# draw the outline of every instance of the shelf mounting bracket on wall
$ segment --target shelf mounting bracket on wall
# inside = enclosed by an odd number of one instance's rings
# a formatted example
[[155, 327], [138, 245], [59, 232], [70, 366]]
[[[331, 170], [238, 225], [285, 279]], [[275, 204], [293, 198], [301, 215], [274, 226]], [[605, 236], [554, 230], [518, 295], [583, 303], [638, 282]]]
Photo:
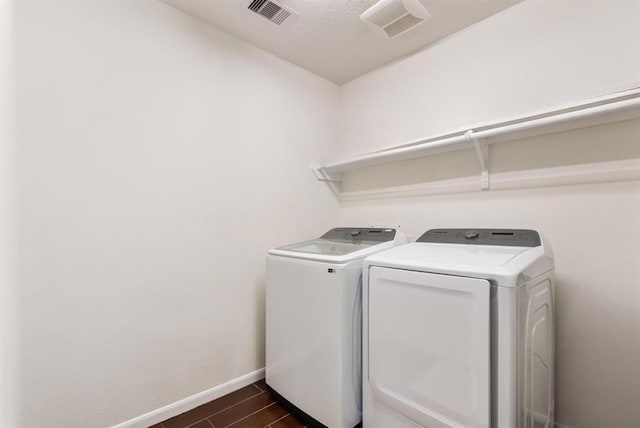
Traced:
[[481, 139], [475, 138], [473, 130], [468, 130], [465, 134], [465, 136], [469, 142], [473, 145], [480, 164], [481, 172], [481, 186], [482, 190], [489, 190], [490, 186], [490, 179], [488, 167], [488, 155], [489, 157], [488, 144], [486, 139]]
[[317, 180], [325, 182], [330, 188], [339, 201], [341, 197], [341, 192], [337, 184], [337, 183], [341, 183], [341, 180], [334, 179], [329, 175], [324, 167], [320, 165], [312, 165], [311, 168]]
[[315, 165], [311, 165], [311, 169], [315, 176], [317, 180], [330, 183], [339, 183], [342, 181], [340, 180], [334, 179], [329, 176], [323, 166]]

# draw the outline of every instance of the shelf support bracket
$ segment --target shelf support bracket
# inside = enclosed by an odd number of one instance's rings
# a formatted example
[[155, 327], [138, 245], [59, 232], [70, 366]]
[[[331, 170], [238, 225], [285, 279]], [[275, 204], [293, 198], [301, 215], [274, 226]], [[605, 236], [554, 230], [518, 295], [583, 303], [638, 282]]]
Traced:
[[481, 170], [481, 186], [482, 190], [490, 190], [490, 177], [488, 167], [488, 159], [489, 155], [488, 146], [486, 139], [478, 139], [473, 136], [473, 130], [468, 130], [465, 134], [465, 136], [469, 142], [473, 145], [475, 151], [478, 158]]
[[329, 175], [324, 167], [320, 165], [312, 165], [311, 169], [317, 180], [321, 181], [326, 183], [338, 200], [342, 200], [342, 194], [338, 185], [338, 183], [341, 183], [341, 180], [334, 179]]
[[315, 165], [311, 165], [311, 169], [317, 180], [330, 183], [340, 183], [341, 181], [342, 180], [337, 180], [330, 177], [326, 172], [326, 171], [323, 166]]

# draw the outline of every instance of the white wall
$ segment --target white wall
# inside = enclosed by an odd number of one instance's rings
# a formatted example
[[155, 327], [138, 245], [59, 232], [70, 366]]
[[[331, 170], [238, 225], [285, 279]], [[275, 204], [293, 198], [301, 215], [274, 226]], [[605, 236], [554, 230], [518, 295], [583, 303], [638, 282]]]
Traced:
[[155, 0], [44, 0], [20, 2], [17, 15], [22, 248], [22, 427], [99, 427], [121, 422], [264, 367], [264, 254], [268, 248], [317, 235], [336, 223], [340, 211], [330, 191], [316, 182], [307, 166], [326, 157], [327, 143], [335, 140], [337, 86], [199, 22]]
[[[640, 1], [566, 0], [559, 2], [527, 0], [412, 57], [352, 81], [341, 88], [341, 114], [340, 149], [343, 156], [364, 152], [427, 136], [469, 128], [479, 122], [499, 120], [577, 101], [640, 84]], [[536, 228], [546, 235], [554, 248], [557, 264], [557, 421], [573, 428], [634, 427], [640, 419], [640, 371], [637, 367], [640, 355], [640, 258], [640, 182], [562, 187], [343, 203], [342, 223], [398, 223], [415, 237], [431, 227], [491, 227]], [[368, 188], [364, 180], [380, 187], [385, 179], [402, 183], [411, 172], [399, 166], [384, 166], [376, 177], [362, 175], [349, 179], [360, 188]], [[552, 163], [558, 147], [562, 153], [576, 142], [577, 133], [569, 135], [566, 144], [554, 136], [535, 149]], [[637, 147], [637, 122], [616, 133], [616, 150], [631, 154], [629, 137]], [[502, 149], [498, 169], [509, 170], [511, 164], [524, 166], [526, 155]], [[601, 152], [610, 142], [610, 135], [600, 128], [590, 134], [587, 148]], [[469, 160], [462, 154], [452, 154], [451, 159]], [[477, 174], [472, 156], [469, 174]]]
[[14, 69], [13, 56], [14, 52], [13, 21], [14, 5], [12, 1], [1, 1], [0, 6], [0, 427], [12, 427], [19, 426], [17, 407], [19, 380], [18, 299], [18, 274], [16, 252], [16, 227], [17, 217], [15, 164], [16, 150], [14, 111], [15, 106], [14, 87]]
[[470, 128], [479, 123], [497, 121], [580, 101], [607, 93], [640, 85], [640, 2], [636, 0], [611, 1], [607, 0], [525, 0], [525, 1], [447, 38], [423, 52], [352, 81], [341, 87], [342, 104], [340, 147], [342, 155], [350, 155], [399, 144], [407, 141]]
[[[639, 420], [640, 379], [634, 363], [640, 359], [640, 254], [633, 245], [640, 239], [640, 191], [638, 182], [349, 203], [339, 208], [326, 187], [314, 181], [307, 164], [331, 157], [353, 154], [586, 98], [630, 86], [640, 82], [639, 1], [528, 0], [447, 39], [425, 51], [339, 88], [152, 0], [32, 0], [19, 3], [17, 21], [21, 218], [22, 427], [83, 427], [115, 424], [232, 379], [263, 366], [263, 255], [267, 248], [312, 236], [340, 221], [345, 224], [400, 223], [414, 236], [431, 227], [472, 225], [537, 228], [553, 243], [558, 265], [558, 420], [573, 427], [632, 426]], [[2, 159], [12, 160], [7, 129], [7, 112], [0, 111]], [[0, 233], [13, 229], [4, 209], [11, 201], [11, 185], [3, 187]], [[16, 250], [10, 242], [0, 254], [0, 267], [13, 266], [5, 249]], [[10, 87], [5, 63], [0, 65], [0, 84]], [[3, 2], [0, 14], [3, 25], [9, 11]], [[0, 420], [17, 427], [15, 414]], [[2, 163], [2, 180], [13, 178]]]

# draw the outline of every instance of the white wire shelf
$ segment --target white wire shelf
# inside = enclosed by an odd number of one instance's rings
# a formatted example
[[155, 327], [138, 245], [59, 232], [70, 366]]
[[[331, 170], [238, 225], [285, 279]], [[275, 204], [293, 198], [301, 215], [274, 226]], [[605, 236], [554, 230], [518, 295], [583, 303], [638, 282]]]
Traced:
[[[489, 145], [501, 142], [514, 141], [525, 138], [549, 134], [632, 119], [640, 117], [640, 87], [577, 104], [496, 123], [484, 124], [476, 127], [438, 136], [416, 140], [378, 151], [343, 160], [311, 167], [318, 180], [327, 182], [335, 193], [342, 199], [358, 198], [357, 195], [342, 194], [336, 184], [341, 182], [343, 174], [360, 169], [405, 160], [424, 157], [446, 152], [475, 148], [481, 169], [480, 183], [483, 190], [489, 189], [490, 185], [488, 166]], [[366, 191], [360, 197], [366, 198]], [[580, 171], [579, 176], [585, 175]]]

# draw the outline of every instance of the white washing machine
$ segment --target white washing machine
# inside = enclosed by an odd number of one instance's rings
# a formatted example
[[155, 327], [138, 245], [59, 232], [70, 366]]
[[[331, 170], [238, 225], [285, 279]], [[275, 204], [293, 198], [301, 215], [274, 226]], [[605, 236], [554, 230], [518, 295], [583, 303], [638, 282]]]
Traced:
[[366, 256], [407, 242], [403, 232], [393, 228], [335, 228], [317, 239], [270, 250], [267, 256], [266, 314], [266, 384], [281, 400], [291, 405], [314, 425], [335, 428], [351, 428], [361, 422], [361, 303], [362, 261]]
[[479, 229], [437, 229], [428, 231], [415, 242], [368, 257], [363, 266], [363, 425], [367, 428], [463, 427], [522, 428], [554, 426], [554, 299], [553, 278], [554, 262], [550, 247], [533, 230]]

